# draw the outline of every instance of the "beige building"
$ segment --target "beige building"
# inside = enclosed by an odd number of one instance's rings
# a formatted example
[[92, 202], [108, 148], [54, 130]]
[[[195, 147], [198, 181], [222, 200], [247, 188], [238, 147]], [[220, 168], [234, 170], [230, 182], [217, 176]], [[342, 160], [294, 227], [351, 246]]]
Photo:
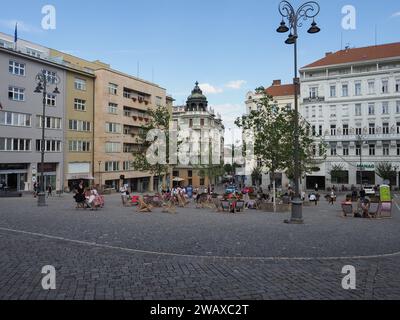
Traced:
[[[172, 107], [173, 99], [166, 96], [166, 90], [157, 85], [123, 73], [112, 69], [110, 66], [99, 61], [90, 62], [55, 50], [51, 50], [52, 55], [65, 63], [70, 64], [95, 75], [94, 90], [94, 119], [90, 129], [93, 134], [93, 158], [92, 165], [95, 184], [105, 187], [117, 189], [124, 184], [128, 184], [133, 192], [143, 192], [156, 190], [158, 186], [158, 178], [153, 178], [149, 173], [135, 171], [131, 164], [135, 154], [144, 152], [139, 136], [140, 128], [149, 121], [147, 109], [166, 105]], [[88, 129], [85, 117], [91, 115], [82, 113], [78, 126]], [[73, 95], [70, 99], [76, 99]]]
[[66, 77], [66, 89], [67, 91], [66, 98], [65, 137], [64, 150], [64, 171], [65, 175], [64, 182], [64, 187], [70, 190], [82, 180], [88, 185], [93, 181], [94, 167], [94, 160], [93, 156], [94, 144], [94, 87], [95, 77], [94, 72], [85, 71], [79, 72], [68, 71]]

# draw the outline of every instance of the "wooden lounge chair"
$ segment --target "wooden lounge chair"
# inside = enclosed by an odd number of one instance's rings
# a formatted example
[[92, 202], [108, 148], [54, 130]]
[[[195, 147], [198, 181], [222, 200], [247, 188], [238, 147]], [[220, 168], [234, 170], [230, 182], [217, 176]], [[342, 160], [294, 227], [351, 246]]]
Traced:
[[236, 202], [235, 211], [238, 212], [243, 212], [245, 208], [245, 202], [243, 201], [238, 201]]
[[218, 212], [220, 212], [222, 210], [221, 205], [221, 201], [217, 198], [212, 198], [212, 202], [215, 210]]
[[231, 205], [229, 201], [227, 200], [223, 200], [222, 202], [221, 200], [222, 211], [225, 212], [230, 212], [231, 210]]
[[147, 205], [141, 197], [138, 200], [138, 204], [139, 202], [137, 209], [138, 212], [152, 212], [152, 206], [148, 204]]
[[380, 204], [375, 202], [371, 203], [370, 204], [370, 205], [368, 214], [370, 218], [377, 218], [378, 216], [378, 215], [380, 208]]
[[349, 203], [343, 203], [342, 206], [342, 212], [344, 217], [347, 217], [349, 215], [354, 216], [353, 207], [353, 205]]

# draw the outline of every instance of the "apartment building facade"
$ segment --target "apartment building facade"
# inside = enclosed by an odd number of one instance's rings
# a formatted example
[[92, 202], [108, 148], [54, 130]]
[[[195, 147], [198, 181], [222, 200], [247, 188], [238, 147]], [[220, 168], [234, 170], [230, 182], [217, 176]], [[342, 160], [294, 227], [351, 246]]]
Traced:
[[166, 90], [157, 85], [108, 68], [102, 68], [95, 71], [96, 76], [95, 95], [95, 108], [96, 112], [95, 123], [95, 142], [94, 157], [99, 166], [97, 175], [102, 184], [115, 188], [127, 183], [133, 192], [157, 191], [159, 179], [146, 172], [139, 172], [131, 165], [135, 155], [146, 151], [140, 138], [141, 128], [150, 121], [148, 109], [166, 105], [167, 101]]
[[[17, 48], [11, 47], [12, 37], [0, 33], [0, 153], [0, 182], [10, 190], [25, 191], [33, 191], [33, 184], [38, 180], [43, 168], [45, 178], [45, 187], [51, 185], [53, 189], [62, 190], [64, 179], [63, 172], [64, 160], [63, 156], [64, 134], [64, 123], [66, 86], [66, 68], [54, 62], [44, 59], [47, 49], [36, 45], [29, 45], [25, 41], [18, 42]], [[46, 100], [45, 139], [45, 163], [42, 169], [41, 165], [41, 151], [43, 100], [43, 94], [34, 92], [38, 83], [35, 77], [45, 70], [49, 84]], [[52, 94], [55, 87], [54, 82], [57, 76], [61, 82], [57, 86], [60, 94]]]
[[[220, 115], [215, 113], [213, 109], [209, 107], [207, 99], [200, 88], [198, 82], [196, 82], [195, 86], [187, 100], [186, 105], [182, 106], [175, 106], [173, 109], [172, 118], [174, 122], [174, 126], [179, 130], [191, 130], [195, 132], [196, 136], [200, 137], [202, 129], [204, 131], [216, 130], [220, 139], [219, 143], [220, 149], [220, 164], [224, 164], [224, 135], [225, 129]], [[189, 185], [195, 187], [207, 186], [215, 183], [215, 181], [211, 181], [207, 175], [200, 175], [199, 173], [201, 169], [210, 167], [209, 165], [201, 166], [190, 163], [186, 165], [180, 163], [174, 167], [172, 175], [175, 180], [175, 184]], [[192, 140], [192, 144], [196, 142]], [[202, 148], [201, 153], [204, 151]], [[193, 146], [191, 143], [191, 149]]]
[[[388, 162], [392, 164], [396, 171], [392, 173], [391, 186], [399, 186], [400, 150], [400, 43], [352, 49], [348, 48], [334, 53], [327, 53], [325, 57], [300, 69], [301, 77], [301, 111], [304, 118], [311, 124], [313, 133], [317, 140], [324, 139], [327, 144], [327, 159], [320, 167], [320, 171], [306, 177], [307, 188], [312, 188], [316, 183], [322, 188], [334, 185], [350, 187], [362, 184], [373, 185], [382, 184], [382, 178], [376, 174], [376, 169], [380, 162]], [[331, 176], [331, 170], [341, 168], [342, 173], [340, 179]]]

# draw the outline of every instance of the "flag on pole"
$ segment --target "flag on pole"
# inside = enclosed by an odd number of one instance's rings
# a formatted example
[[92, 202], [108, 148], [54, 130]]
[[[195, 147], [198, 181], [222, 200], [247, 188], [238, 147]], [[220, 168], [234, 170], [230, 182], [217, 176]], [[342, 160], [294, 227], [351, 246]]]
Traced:
[[15, 27], [14, 42], [15, 50], [17, 50], [18, 33], [18, 23], [16, 23]]

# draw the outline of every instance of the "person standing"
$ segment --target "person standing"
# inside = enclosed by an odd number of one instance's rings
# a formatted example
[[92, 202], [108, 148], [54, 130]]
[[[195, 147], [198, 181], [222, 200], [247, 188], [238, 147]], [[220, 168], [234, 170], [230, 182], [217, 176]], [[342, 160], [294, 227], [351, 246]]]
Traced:
[[52, 187], [50, 184], [47, 189], [48, 193], [48, 197], [52, 196]]
[[336, 196], [334, 190], [332, 190], [330, 195], [329, 202], [331, 205], [334, 205], [335, 199], [336, 201]]
[[319, 187], [317, 183], [315, 185], [315, 192], [317, 193], [319, 191]]

